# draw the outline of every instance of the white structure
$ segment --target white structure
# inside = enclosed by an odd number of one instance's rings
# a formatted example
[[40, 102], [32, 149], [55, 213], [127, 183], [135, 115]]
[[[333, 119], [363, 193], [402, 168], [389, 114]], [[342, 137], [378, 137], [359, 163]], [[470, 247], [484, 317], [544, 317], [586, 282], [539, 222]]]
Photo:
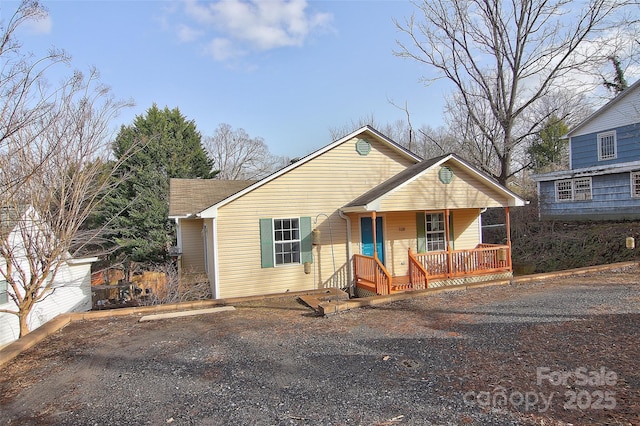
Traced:
[[[28, 328], [32, 331], [62, 313], [86, 311], [91, 309], [91, 264], [98, 259], [94, 257], [78, 259], [74, 259], [68, 256], [60, 266], [54, 281], [45, 291], [45, 297], [36, 303], [29, 315], [28, 320]], [[5, 212], [0, 219], [0, 223], [4, 228], [2, 233], [3, 243], [14, 251], [14, 272], [16, 269], [15, 264], [20, 264], [21, 271], [29, 271], [23, 234], [26, 226], [19, 227], [14, 218], [13, 222]], [[8, 313], [0, 313], [0, 347], [17, 340], [19, 336], [19, 321], [16, 315]], [[7, 270], [5, 258], [0, 257], [0, 310], [8, 310], [15, 311], [17, 307], [11, 298], [12, 289], [5, 279]], [[20, 219], [31, 224], [28, 228], [33, 230], [37, 233], [47, 233], [40, 224], [35, 226], [38, 216], [32, 208], [28, 208], [22, 215]], [[30, 243], [46, 241], [46, 238], [34, 237]]]

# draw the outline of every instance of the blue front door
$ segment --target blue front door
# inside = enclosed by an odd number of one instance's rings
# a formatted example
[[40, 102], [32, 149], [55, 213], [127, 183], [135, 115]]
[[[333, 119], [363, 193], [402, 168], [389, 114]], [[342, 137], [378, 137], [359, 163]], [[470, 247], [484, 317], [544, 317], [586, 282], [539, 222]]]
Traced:
[[[361, 217], [361, 227], [362, 255], [373, 257], [374, 254], [373, 239], [372, 218], [368, 217]], [[376, 217], [376, 247], [378, 255], [378, 259], [384, 264], [385, 262], [384, 249], [383, 224], [382, 217]]]

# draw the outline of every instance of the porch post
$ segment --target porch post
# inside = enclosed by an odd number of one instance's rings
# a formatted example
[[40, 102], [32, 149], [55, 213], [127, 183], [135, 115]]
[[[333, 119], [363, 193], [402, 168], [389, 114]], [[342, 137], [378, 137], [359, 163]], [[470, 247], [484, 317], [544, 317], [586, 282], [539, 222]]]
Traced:
[[449, 212], [450, 213], [449, 209], [445, 209], [445, 239], [447, 254], [447, 275], [450, 279], [452, 275], [452, 257], [450, 240]]
[[377, 245], [376, 224], [376, 213], [374, 210], [372, 213], [372, 227], [373, 247], [373, 257], [378, 260]]
[[508, 248], [508, 252], [507, 265], [510, 271], [512, 268], [511, 248], [510, 227], [510, 215], [509, 206], [505, 207], [505, 219], [506, 235], [506, 239]]

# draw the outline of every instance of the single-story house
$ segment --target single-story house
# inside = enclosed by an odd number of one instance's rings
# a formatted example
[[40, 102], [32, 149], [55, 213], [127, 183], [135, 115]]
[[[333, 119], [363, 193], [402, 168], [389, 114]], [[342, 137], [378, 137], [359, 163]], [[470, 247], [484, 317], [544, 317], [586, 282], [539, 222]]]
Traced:
[[[365, 126], [259, 181], [239, 181], [172, 179], [170, 183], [170, 216], [177, 224], [177, 244], [181, 273], [207, 273], [214, 298], [223, 298], [300, 291], [330, 287], [347, 289], [360, 296], [383, 294], [462, 282], [494, 279], [511, 275], [511, 250], [508, 228], [509, 207], [525, 205], [525, 200], [485, 175], [454, 154], [450, 154], [424, 161], [371, 127]], [[505, 245], [487, 245], [482, 242], [481, 213], [489, 207], [503, 207], [507, 213], [507, 236]]]

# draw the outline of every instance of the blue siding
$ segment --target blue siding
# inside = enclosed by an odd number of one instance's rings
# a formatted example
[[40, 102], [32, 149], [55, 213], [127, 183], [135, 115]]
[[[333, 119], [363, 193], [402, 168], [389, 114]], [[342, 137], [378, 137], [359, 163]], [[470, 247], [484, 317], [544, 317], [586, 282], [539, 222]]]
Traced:
[[598, 161], [597, 142], [597, 134], [602, 132], [588, 134], [571, 138], [572, 169], [577, 169], [602, 165], [610, 165], [614, 164], [640, 160], [640, 123], [630, 125], [621, 127], [616, 129], [617, 147], [617, 158], [612, 160]]
[[640, 218], [640, 198], [631, 198], [630, 173], [619, 173], [610, 175], [592, 176], [592, 200], [588, 201], [560, 202], [555, 202], [555, 181], [540, 181], [540, 209], [542, 217], [547, 218], [596, 220], [601, 219], [635, 219]]

